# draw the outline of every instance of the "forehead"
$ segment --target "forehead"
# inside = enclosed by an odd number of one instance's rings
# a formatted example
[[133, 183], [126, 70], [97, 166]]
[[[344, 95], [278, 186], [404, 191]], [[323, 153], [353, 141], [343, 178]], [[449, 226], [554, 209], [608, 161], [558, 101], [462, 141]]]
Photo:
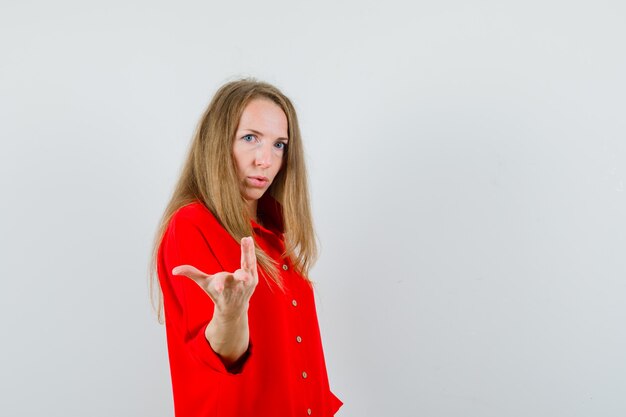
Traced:
[[281, 107], [269, 99], [261, 98], [257, 98], [252, 100], [247, 104], [242, 113], [237, 130], [251, 129], [260, 132], [266, 136], [287, 138], [288, 134], [288, 123], [287, 118]]

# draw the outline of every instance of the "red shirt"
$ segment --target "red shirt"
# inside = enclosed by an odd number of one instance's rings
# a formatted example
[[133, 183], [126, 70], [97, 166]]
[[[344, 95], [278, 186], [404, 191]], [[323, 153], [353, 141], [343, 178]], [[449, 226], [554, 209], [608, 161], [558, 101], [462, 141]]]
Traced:
[[209, 274], [225, 271], [232, 272], [240, 268], [241, 254], [240, 244], [232, 238], [203, 204], [196, 202], [180, 208], [171, 219], [159, 248], [158, 261], [158, 274], [164, 298], [164, 308], [175, 412], [176, 417], [242, 417], [333, 416], [343, 403], [330, 391], [317, 318], [312, 287], [292, 267], [290, 260], [281, 258], [284, 247], [281, 206], [268, 196], [259, 200], [259, 215], [264, 220], [265, 228], [252, 221], [255, 243], [277, 262], [285, 288], [284, 293], [259, 270], [259, 282], [250, 301], [249, 312], [250, 346], [242, 366], [237, 373], [230, 373], [205, 339], [205, 329], [212, 317], [213, 301], [194, 281], [184, 276], [172, 276], [171, 271], [177, 265], [189, 264]]

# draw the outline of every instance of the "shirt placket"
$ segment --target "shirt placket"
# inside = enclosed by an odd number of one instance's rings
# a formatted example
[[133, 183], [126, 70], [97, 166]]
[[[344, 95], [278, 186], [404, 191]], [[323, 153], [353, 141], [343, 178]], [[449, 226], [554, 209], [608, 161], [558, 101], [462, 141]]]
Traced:
[[294, 275], [292, 265], [288, 259], [282, 258], [281, 254], [284, 249], [284, 241], [275, 234], [260, 226], [258, 232], [262, 234], [269, 246], [273, 246], [271, 242], [281, 249], [277, 257], [275, 253], [273, 258], [279, 262], [281, 278], [286, 285], [286, 299], [289, 304], [287, 309], [293, 317], [289, 320], [292, 325], [290, 339], [293, 347], [289, 350], [294, 353], [295, 363], [293, 379], [298, 393], [297, 408], [302, 411], [298, 414], [305, 417], [315, 415], [316, 410], [313, 403], [313, 396], [310, 382], [312, 375], [307, 353], [309, 349], [306, 330], [304, 298], [302, 292], [302, 278]]
[[282, 259], [282, 274], [285, 280], [291, 282], [288, 300], [289, 304], [288, 309], [293, 316], [292, 336], [293, 349], [296, 359], [296, 365], [294, 369], [295, 375], [293, 375], [299, 394], [298, 399], [300, 402], [297, 407], [302, 410], [302, 416], [310, 416], [314, 414], [314, 408], [310, 386], [311, 370], [307, 357], [307, 346], [308, 342], [306, 334], [306, 324], [304, 320], [303, 307], [303, 297], [300, 289], [301, 283], [295, 281], [302, 278], [292, 276], [291, 266], [288, 260]]

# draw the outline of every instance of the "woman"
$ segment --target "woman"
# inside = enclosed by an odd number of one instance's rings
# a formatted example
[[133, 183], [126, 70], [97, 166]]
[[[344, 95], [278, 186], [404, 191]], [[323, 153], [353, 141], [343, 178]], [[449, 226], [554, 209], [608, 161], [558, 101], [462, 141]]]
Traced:
[[288, 98], [272, 85], [252, 80], [241, 80], [225, 84], [218, 90], [199, 123], [181, 176], [164, 214], [155, 244], [154, 260], [158, 276], [158, 312], [164, 311], [176, 417], [244, 416], [333, 416], [342, 404], [329, 389], [313, 294], [308, 272], [317, 255], [309, 201], [302, 145], [295, 109]]

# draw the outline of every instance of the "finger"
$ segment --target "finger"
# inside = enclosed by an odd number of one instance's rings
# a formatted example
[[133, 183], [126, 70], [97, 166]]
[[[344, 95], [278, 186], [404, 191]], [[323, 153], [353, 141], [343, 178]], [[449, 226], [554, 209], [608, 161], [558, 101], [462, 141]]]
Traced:
[[234, 278], [234, 274], [229, 273], [225, 272], [221, 272], [223, 273], [216, 274], [213, 279], [211, 285], [216, 294], [218, 295], [224, 292], [225, 287], [232, 287], [234, 282], [235, 282]]
[[251, 276], [250, 273], [243, 269], [239, 269], [234, 272], [233, 276], [234, 280], [239, 281], [246, 283], [249, 282]]
[[254, 243], [251, 237], [246, 237], [242, 239], [241, 252], [241, 269], [242, 269], [251, 273], [256, 273], [257, 262], [256, 261], [255, 248]]
[[245, 237], [241, 239], [241, 261], [240, 261], [242, 270], [247, 268], [247, 258], [246, 254], [249, 237]]
[[[216, 274], [216, 275], [212, 281], [210, 287], [212, 287], [215, 292], [215, 295], [218, 295], [222, 293], [224, 289], [224, 283], [226, 276], [226, 274]], [[209, 292], [211, 292], [210, 289]]]
[[172, 269], [172, 275], [185, 276], [192, 279], [198, 283], [203, 282], [207, 278], [211, 276], [203, 272], [191, 265], [180, 265]]

